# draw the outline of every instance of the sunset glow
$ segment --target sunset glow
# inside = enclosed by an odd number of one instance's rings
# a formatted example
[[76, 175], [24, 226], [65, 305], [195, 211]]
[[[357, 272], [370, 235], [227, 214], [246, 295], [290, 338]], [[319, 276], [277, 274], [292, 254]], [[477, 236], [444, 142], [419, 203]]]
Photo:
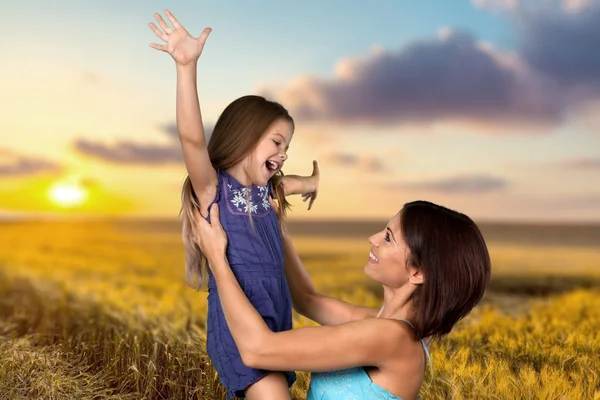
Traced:
[[58, 183], [51, 187], [49, 192], [49, 196], [52, 202], [62, 207], [74, 207], [79, 206], [84, 203], [87, 198], [88, 193], [84, 188], [75, 184], [65, 183]]
[[[197, 83], [202, 119], [208, 135], [227, 105], [243, 95], [260, 94], [283, 104], [294, 120], [294, 136], [283, 171], [287, 175], [311, 174], [313, 159], [320, 163], [319, 195], [310, 211], [300, 196], [290, 196], [292, 219], [389, 219], [405, 203], [421, 198], [461, 211], [475, 219], [493, 221], [582, 222], [600, 221], [600, 165], [600, 90], [596, 90], [600, 77], [595, 40], [600, 12], [600, 2], [556, 0], [543, 1], [469, 0], [458, 2], [423, 1], [406, 3], [386, 0], [368, 8], [360, 1], [298, 3], [274, 2], [258, 7], [238, 1], [234, 8], [219, 2], [196, 2], [183, 0], [167, 6], [191, 34], [196, 35], [209, 26], [213, 31], [197, 64]], [[0, 215], [50, 213], [74, 218], [80, 215], [175, 218], [181, 206], [180, 194], [186, 169], [178, 136], [176, 111], [177, 77], [174, 58], [149, 46], [158, 39], [147, 25], [164, 6], [153, 2], [67, 2], [61, 6], [41, 1], [13, 2], [0, 27], [6, 37], [20, 32], [3, 54], [0, 72], [7, 79], [0, 93], [2, 143], [0, 147]]]

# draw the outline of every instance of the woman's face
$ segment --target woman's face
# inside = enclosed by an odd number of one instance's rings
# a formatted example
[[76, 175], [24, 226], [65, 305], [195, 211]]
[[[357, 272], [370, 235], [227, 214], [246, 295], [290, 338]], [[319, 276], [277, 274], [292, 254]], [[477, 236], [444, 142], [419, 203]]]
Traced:
[[418, 284], [422, 283], [422, 275], [420, 271], [407, 265], [409, 250], [405, 242], [401, 232], [400, 217], [401, 213], [399, 211], [388, 223], [384, 230], [370, 237], [371, 251], [368, 261], [364, 269], [367, 276], [385, 286], [392, 288], [397, 288], [409, 283]]

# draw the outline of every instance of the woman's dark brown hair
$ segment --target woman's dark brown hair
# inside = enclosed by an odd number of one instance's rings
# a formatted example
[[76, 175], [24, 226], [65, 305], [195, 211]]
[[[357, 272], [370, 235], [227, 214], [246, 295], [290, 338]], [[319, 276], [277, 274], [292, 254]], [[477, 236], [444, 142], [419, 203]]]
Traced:
[[409, 249], [407, 265], [420, 269], [424, 277], [423, 283], [417, 287], [412, 296], [413, 308], [411, 319], [420, 337], [440, 338], [449, 333], [455, 324], [467, 315], [481, 299], [491, 276], [491, 261], [485, 241], [477, 225], [466, 215], [426, 201], [417, 201], [405, 204], [400, 214], [402, 235]]
[[[294, 130], [294, 122], [286, 109], [280, 104], [266, 99], [260, 96], [248, 95], [237, 99], [228, 105], [218, 119], [211, 136], [207, 148], [211, 163], [215, 169], [226, 170], [240, 162], [255, 149], [262, 136], [275, 121], [282, 120], [288, 121]], [[190, 178], [186, 176], [182, 190], [182, 235], [186, 256], [186, 279], [189, 286], [199, 289], [205, 282], [207, 274], [207, 260], [195, 242], [192, 230], [194, 223], [193, 207], [200, 207], [194, 194]], [[278, 171], [271, 179], [272, 186], [280, 208], [280, 230], [283, 226], [286, 213], [290, 206], [286, 199], [282, 181], [284, 172]]]

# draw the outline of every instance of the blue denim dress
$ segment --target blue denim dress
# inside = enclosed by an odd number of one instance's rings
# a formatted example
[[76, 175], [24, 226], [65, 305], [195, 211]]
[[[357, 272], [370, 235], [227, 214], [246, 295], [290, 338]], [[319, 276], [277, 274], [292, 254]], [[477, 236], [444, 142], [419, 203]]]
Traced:
[[[220, 221], [228, 237], [227, 258], [233, 272], [245, 294], [272, 331], [276, 332], [292, 329], [292, 301], [287, 281], [284, 272], [284, 257], [282, 239], [277, 215], [269, 203], [269, 196], [272, 192], [271, 182], [265, 187], [254, 186], [245, 187], [225, 171], [217, 170], [218, 184], [215, 200], [219, 207]], [[222, 384], [227, 390], [227, 398], [244, 397], [244, 389], [264, 377], [269, 371], [255, 369], [245, 366], [225, 320], [214, 278], [209, 270], [208, 291], [207, 345], [207, 351]], [[292, 371], [286, 371], [289, 387], [296, 381], [296, 374]]]

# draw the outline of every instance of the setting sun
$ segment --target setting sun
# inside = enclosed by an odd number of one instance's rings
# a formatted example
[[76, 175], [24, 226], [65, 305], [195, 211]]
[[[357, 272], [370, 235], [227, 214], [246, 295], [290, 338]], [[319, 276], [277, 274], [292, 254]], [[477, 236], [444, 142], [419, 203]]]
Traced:
[[86, 189], [76, 184], [68, 183], [58, 183], [50, 188], [49, 195], [50, 199], [56, 204], [63, 207], [72, 207], [81, 205], [87, 197], [87, 193]]

